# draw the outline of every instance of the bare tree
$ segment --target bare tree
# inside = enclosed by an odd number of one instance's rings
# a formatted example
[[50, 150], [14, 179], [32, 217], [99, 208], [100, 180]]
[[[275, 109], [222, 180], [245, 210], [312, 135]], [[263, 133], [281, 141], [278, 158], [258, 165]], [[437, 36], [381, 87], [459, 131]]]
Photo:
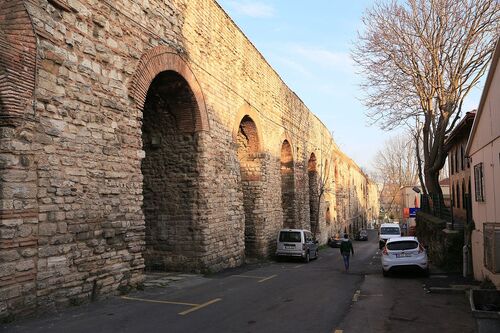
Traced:
[[370, 109], [368, 116], [382, 128], [388, 130], [404, 124], [411, 124], [416, 118], [422, 127], [416, 131], [421, 139], [418, 143], [423, 153], [423, 177], [427, 190], [431, 194], [443, 194], [439, 185], [439, 171], [444, 165], [447, 153], [443, 144], [446, 136], [454, 127], [461, 114], [463, 100], [484, 74], [491, 57], [499, 31], [500, 14], [498, 0], [388, 0], [377, 4], [365, 13], [363, 19], [365, 30], [358, 34], [358, 40], [352, 53], [354, 59], [365, 78], [363, 87], [367, 93], [365, 103]]
[[405, 186], [414, 186], [418, 180], [418, 164], [417, 157], [415, 153], [415, 143], [414, 138], [410, 135], [405, 135], [401, 134], [392, 138], [385, 142], [384, 146], [375, 156], [373, 164], [375, 172], [376, 178], [380, 184], [382, 184], [381, 196], [385, 211], [394, 215], [399, 215], [399, 209], [401, 205], [400, 187]]

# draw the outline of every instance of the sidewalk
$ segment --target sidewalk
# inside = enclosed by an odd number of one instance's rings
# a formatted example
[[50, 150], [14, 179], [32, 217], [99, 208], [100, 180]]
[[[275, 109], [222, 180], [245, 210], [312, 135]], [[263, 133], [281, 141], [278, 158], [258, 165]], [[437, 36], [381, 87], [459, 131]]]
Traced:
[[444, 294], [431, 293], [424, 286], [429, 285], [440, 284], [444, 285], [453, 279], [432, 276], [427, 279], [420, 279], [412, 277], [398, 276], [385, 278], [380, 274], [365, 275], [365, 282], [361, 285], [358, 295], [353, 298], [352, 308], [340, 326], [344, 333], [355, 332], [454, 332], [474, 332], [474, 322], [465, 292]]

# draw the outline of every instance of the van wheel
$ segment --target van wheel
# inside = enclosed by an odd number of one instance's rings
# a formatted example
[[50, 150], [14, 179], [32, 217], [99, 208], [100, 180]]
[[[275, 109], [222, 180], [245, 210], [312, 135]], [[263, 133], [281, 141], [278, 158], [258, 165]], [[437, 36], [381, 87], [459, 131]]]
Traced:
[[310, 256], [309, 252], [307, 252], [305, 258], [304, 257], [304, 262], [307, 263], [310, 261]]
[[382, 269], [382, 273], [384, 277], [387, 277], [389, 274], [389, 272]]

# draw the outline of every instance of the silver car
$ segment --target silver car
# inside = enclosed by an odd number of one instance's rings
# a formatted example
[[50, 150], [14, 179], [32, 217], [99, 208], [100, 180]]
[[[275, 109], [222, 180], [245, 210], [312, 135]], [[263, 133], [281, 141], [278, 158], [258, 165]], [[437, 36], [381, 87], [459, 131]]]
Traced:
[[399, 268], [417, 268], [424, 272], [427, 276], [429, 272], [427, 252], [423, 246], [421, 245], [416, 237], [395, 237], [388, 239], [383, 249], [381, 259], [383, 276], [386, 276], [392, 270]]
[[309, 262], [310, 259], [317, 258], [319, 254], [318, 241], [315, 240], [310, 231], [302, 229], [283, 229], [278, 233], [277, 242], [277, 247], [276, 254], [277, 258], [286, 257], [293, 257], [302, 258], [305, 262]]

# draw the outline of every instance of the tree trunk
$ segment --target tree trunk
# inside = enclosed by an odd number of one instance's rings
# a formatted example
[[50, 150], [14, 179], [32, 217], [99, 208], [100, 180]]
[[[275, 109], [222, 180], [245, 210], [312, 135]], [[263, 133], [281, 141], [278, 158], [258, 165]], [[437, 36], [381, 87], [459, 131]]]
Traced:
[[433, 206], [436, 207], [444, 207], [444, 201], [441, 187], [439, 183], [439, 172], [427, 171], [426, 169], [425, 174], [425, 182], [428, 192], [433, 201]]

